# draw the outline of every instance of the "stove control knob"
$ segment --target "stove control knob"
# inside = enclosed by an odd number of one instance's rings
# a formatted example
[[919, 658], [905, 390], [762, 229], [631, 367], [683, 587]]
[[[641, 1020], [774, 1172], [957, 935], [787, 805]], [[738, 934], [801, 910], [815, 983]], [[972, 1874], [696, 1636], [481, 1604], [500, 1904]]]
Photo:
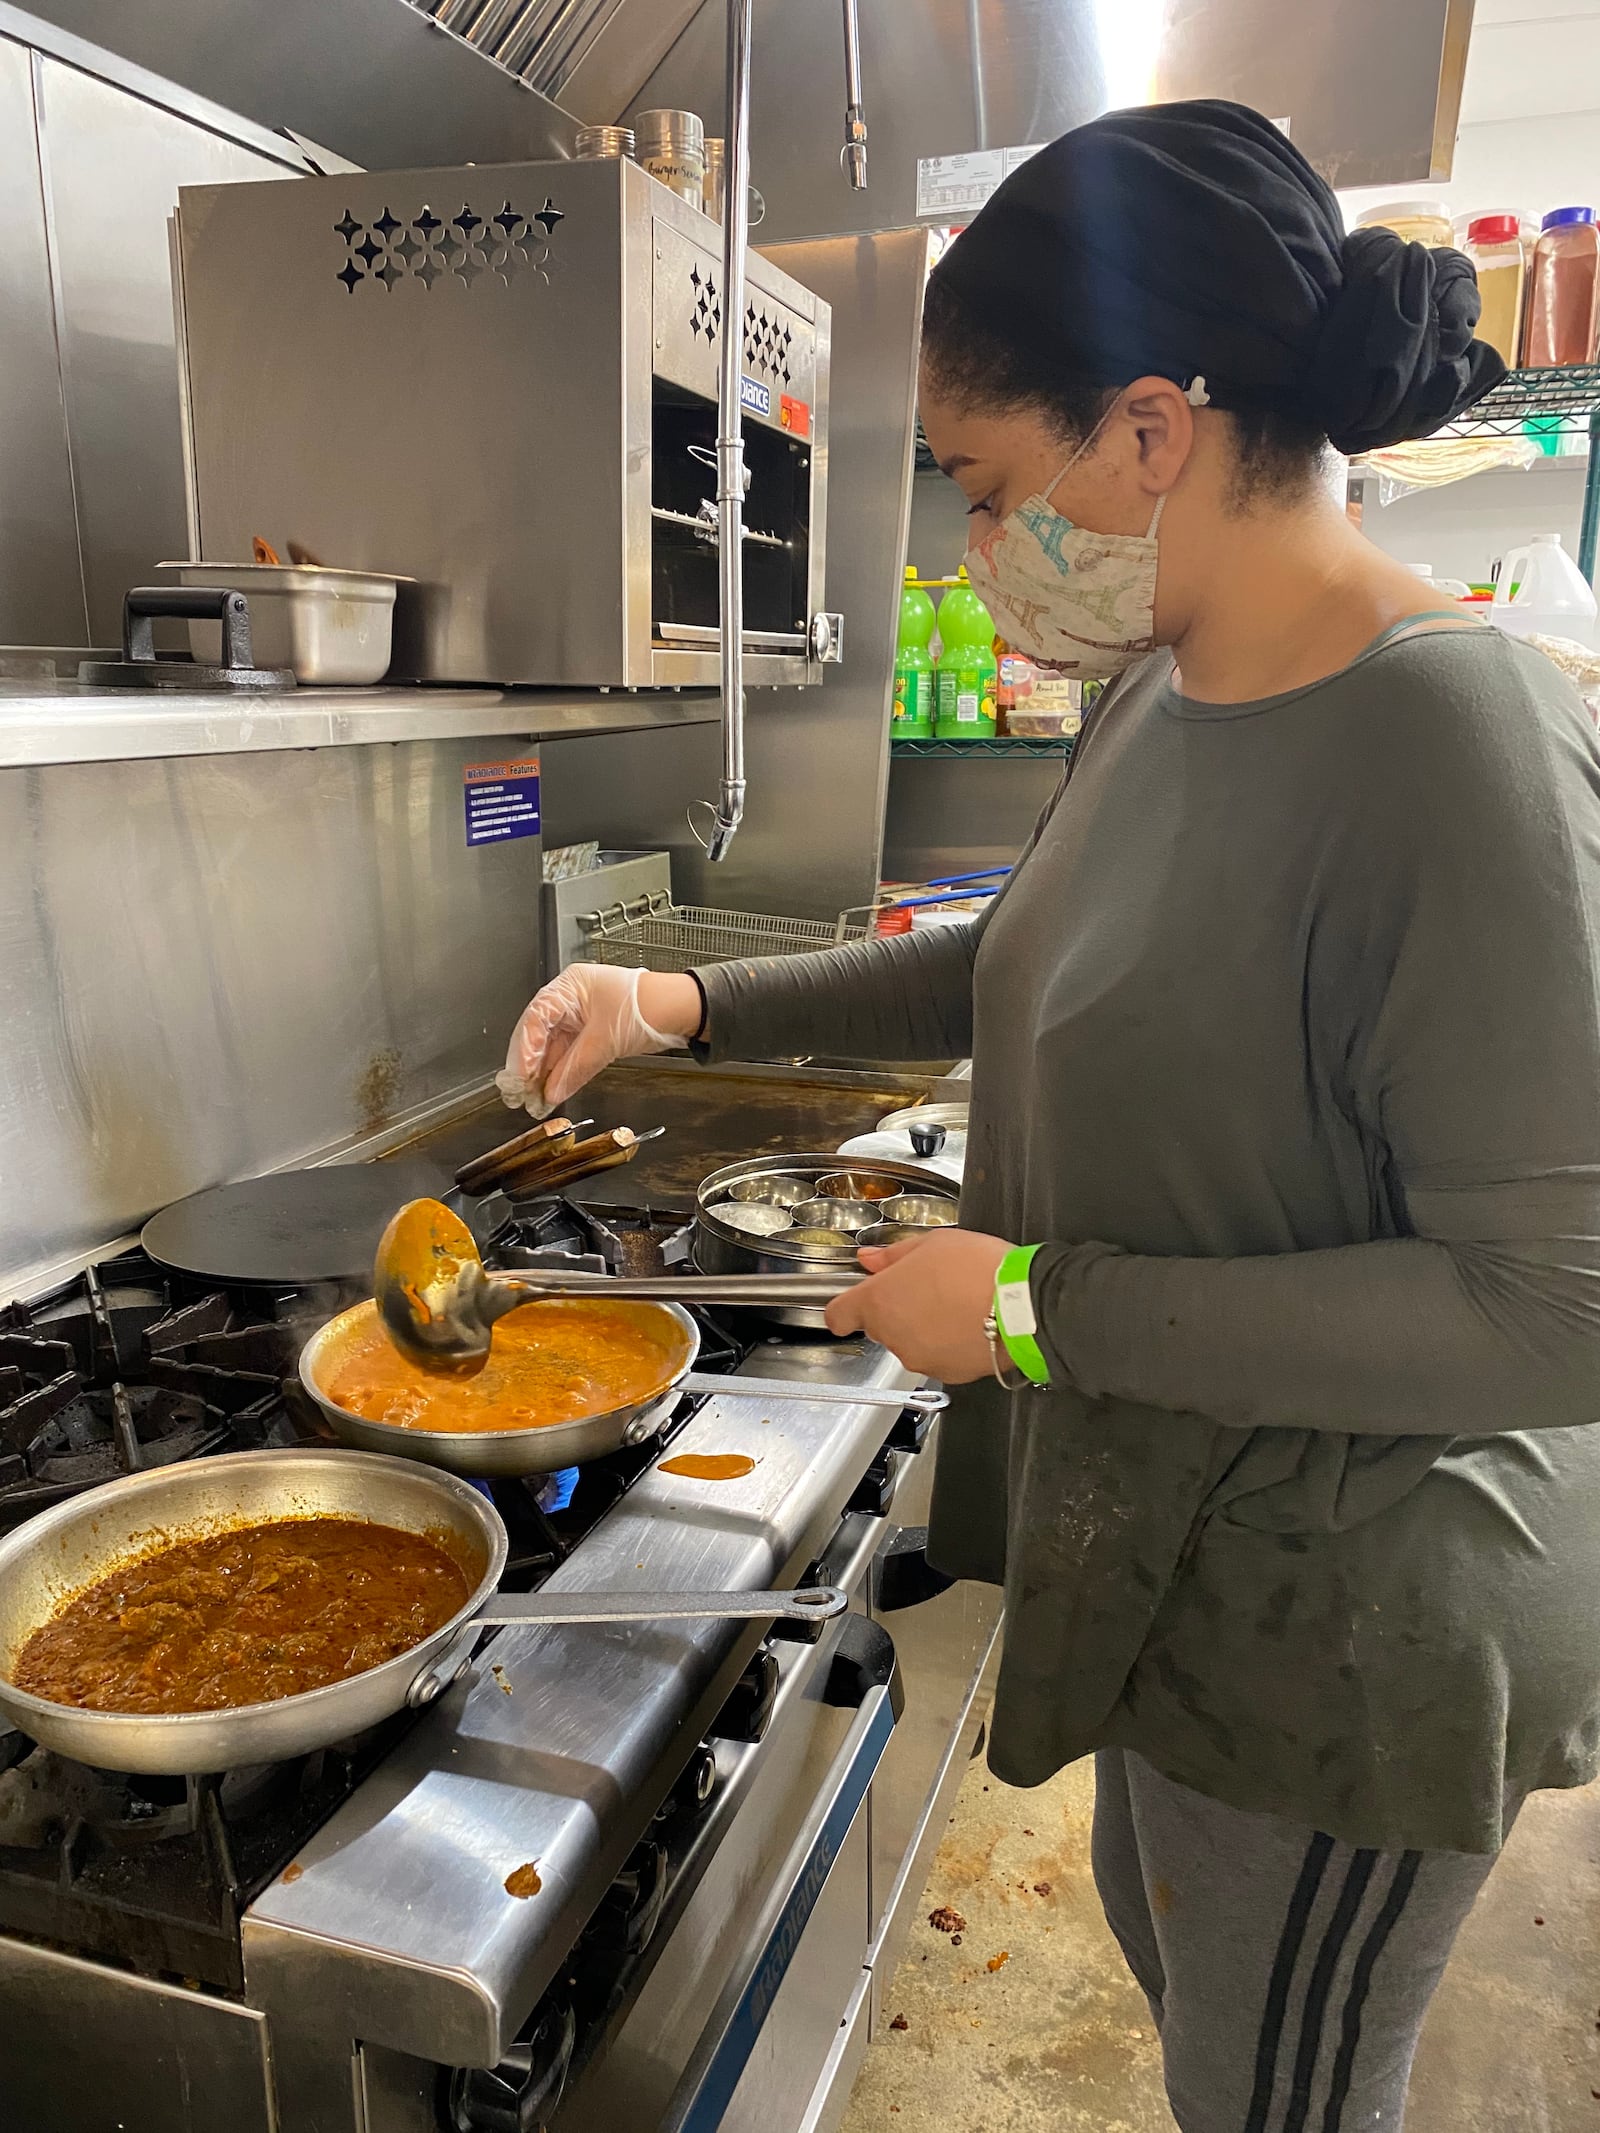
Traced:
[[648, 1839], [637, 1845], [603, 1897], [584, 1933], [589, 1946], [630, 1953], [644, 1948], [656, 1929], [668, 1887], [668, 1856], [664, 1845]]
[[730, 1693], [709, 1731], [715, 1737], [735, 1742], [753, 1744], [762, 1741], [770, 1723], [780, 1678], [778, 1662], [774, 1653], [763, 1646], [754, 1655]]
[[565, 2000], [538, 2006], [523, 2038], [512, 2044], [503, 2060], [494, 2069], [470, 2068], [453, 2070], [448, 2085], [449, 2123], [454, 2133], [540, 2133], [557, 2107], [564, 2089], [576, 2039], [576, 2022], [573, 2007]]
[[880, 1519], [887, 1516], [894, 1491], [895, 1478], [895, 1461], [891, 1452], [885, 1451], [872, 1461], [845, 1507], [848, 1512]]
[[888, 1441], [887, 1448], [913, 1455], [923, 1452], [938, 1416], [922, 1409], [907, 1408], [897, 1421]]
[[948, 1591], [956, 1582], [951, 1576], [935, 1569], [927, 1560], [928, 1528], [899, 1528], [877, 1554], [873, 1566], [874, 1613], [879, 1615], [919, 1605]]
[[703, 1741], [697, 1747], [654, 1818], [658, 1823], [698, 1814], [709, 1802], [716, 1786], [717, 1768], [714, 1751]]

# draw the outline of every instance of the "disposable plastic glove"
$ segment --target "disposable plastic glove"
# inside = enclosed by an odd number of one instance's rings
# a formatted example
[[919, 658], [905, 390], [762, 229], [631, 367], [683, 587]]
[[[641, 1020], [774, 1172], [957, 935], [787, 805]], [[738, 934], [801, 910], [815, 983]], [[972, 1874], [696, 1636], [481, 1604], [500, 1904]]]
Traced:
[[536, 1117], [544, 1117], [617, 1059], [686, 1048], [686, 1038], [661, 1033], [644, 1020], [637, 1005], [642, 970], [579, 963], [571, 965], [536, 995], [524, 1012], [511, 1038], [505, 1069], [495, 1079], [502, 1098], [509, 1108], [524, 1108]]

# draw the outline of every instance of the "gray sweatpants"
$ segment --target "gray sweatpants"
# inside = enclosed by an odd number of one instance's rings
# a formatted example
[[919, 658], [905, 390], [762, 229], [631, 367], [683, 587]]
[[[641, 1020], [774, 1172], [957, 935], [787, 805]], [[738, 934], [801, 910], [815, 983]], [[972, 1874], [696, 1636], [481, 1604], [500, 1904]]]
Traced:
[[1303, 1826], [1230, 1808], [1165, 1779], [1135, 1753], [1105, 1749], [1098, 1754], [1092, 1868], [1108, 1921], [1151, 2007], [1161, 2037], [1167, 2097], [1185, 2133], [1399, 2133], [1417, 2034], [1455, 1938], [1494, 1860], [1460, 1853], [1358, 1849]]

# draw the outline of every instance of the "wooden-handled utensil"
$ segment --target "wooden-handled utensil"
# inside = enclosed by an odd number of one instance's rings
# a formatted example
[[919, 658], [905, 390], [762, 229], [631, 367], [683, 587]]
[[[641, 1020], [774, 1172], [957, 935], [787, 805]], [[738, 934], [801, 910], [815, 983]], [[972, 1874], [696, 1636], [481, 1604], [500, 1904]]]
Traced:
[[640, 1135], [623, 1126], [579, 1140], [573, 1137], [577, 1129], [564, 1121], [551, 1121], [566, 1128], [562, 1133], [524, 1135], [457, 1174], [457, 1181], [465, 1190], [479, 1195], [492, 1191], [530, 1193], [560, 1190], [583, 1177], [630, 1162], [642, 1144], [665, 1130], [661, 1127]]
[[582, 1178], [632, 1162], [642, 1144], [666, 1131], [661, 1126], [641, 1135], [624, 1126], [583, 1139], [558, 1145], [548, 1152], [537, 1151], [497, 1175], [498, 1188], [545, 1192], [562, 1190]]
[[476, 1193], [494, 1189], [494, 1182], [500, 1172], [523, 1159], [563, 1142], [570, 1142], [580, 1127], [567, 1117], [553, 1117], [460, 1166], [454, 1174], [454, 1183], [463, 1190]]

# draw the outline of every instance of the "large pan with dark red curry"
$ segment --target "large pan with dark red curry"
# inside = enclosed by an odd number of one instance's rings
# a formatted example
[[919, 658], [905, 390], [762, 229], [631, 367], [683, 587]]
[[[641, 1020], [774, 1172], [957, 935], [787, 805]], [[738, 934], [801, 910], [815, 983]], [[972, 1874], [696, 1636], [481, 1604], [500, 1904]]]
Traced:
[[52, 1508], [0, 1541], [0, 1715], [40, 1744], [86, 1765], [136, 1773], [187, 1774], [279, 1761], [349, 1738], [440, 1692], [467, 1661], [507, 1557], [506, 1529], [485, 1496], [452, 1475], [365, 1452], [316, 1450], [249, 1451], [131, 1475]]
[[585, 1295], [546, 1299], [520, 1306], [497, 1321], [489, 1360], [478, 1376], [462, 1379], [430, 1375], [405, 1360], [391, 1344], [372, 1301], [357, 1305], [328, 1322], [305, 1346], [300, 1359], [301, 1384], [344, 1442], [476, 1476], [555, 1472], [651, 1439], [665, 1424], [699, 1352], [699, 1331], [690, 1313], [679, 1305]]

